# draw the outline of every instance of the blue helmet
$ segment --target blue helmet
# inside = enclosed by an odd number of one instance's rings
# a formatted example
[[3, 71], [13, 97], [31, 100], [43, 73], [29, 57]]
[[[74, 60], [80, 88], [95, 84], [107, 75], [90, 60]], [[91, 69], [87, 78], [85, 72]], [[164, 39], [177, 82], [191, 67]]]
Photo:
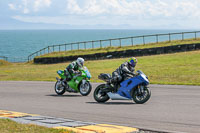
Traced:
[[128, 62], [131, 66], [135, 67], [137, 62], [137, 59], [134, 57], [133, 57], [129, 59]]

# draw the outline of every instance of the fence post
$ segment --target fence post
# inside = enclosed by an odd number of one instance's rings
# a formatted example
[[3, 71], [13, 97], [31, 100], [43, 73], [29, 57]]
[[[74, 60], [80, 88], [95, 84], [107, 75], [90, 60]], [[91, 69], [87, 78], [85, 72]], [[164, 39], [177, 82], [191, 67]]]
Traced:
[[120, 43], [120, 48], [121, 46], [121, 39], [119, 39]]
[[131, 39], [132, 47], [133, 45], [133, 36]]
[[65, 52], [66, 50], [66, 45], [68, 44], [65, 44]]
[[171, 34], [169, 32], [169, 42], [171, 42]]
[[112, 45], [111, 41], [112, 41], [110, 38], [110, 48]]
[[94, 41], [92, 41], [92, 47], [94, 50]]
[[79, 42], [78, 44], [78, 51], [79, 49]]
[[143, 43], [145, 46], [145, 39], [143, 35]]
[[182, 40], [184, 40], [184, 33], [182, 31]]
[[54, 51], [54, 44], [53, 46], [53, 53]]
[[100, 41], [100, 48], [102, 48], [101, 39]]
[[84, 42], [84, 47], [86, 50], [86, 42]]
[[50, 51], [49, 46], [48, 45], [48, 55]]
[[197, 39], [196, 35], [196, 31], [195, 34], [195, 41]]
[[156, 36], [156, 41], [158, 44], [158, 33]]

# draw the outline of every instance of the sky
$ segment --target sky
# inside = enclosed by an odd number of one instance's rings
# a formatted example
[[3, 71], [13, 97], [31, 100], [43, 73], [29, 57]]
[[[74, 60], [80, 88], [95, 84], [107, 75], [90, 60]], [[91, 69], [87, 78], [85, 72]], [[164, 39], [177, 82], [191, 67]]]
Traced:
[[200, 29], [200, 0], [0, 0], [0, 29], [195, 29], [193, 30]]

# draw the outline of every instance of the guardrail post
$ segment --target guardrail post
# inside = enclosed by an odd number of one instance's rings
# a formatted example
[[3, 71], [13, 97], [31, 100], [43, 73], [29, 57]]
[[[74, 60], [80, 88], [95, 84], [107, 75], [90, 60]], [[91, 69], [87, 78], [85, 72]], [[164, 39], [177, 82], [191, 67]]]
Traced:
[[100, 39], [100, 48], [102, 48], [102, 44]]
[[86, 50], [86, 42], [84, 42], [84, 47]]
[[49, 46], [48, 45], [48, 55], [50, 51]]
[[169, 42], [171, 42], [171, 34], [169, 32]]
[[182, 40], [184, 40], [184, 33], [182, 31]]
[[156, 41], [158, 44], [158, 35], [156, 35]]
[[65, 45], [65, 52], [66, 50], [66, 43]]
[[195, 41], [197, 39], [196, 32], [195, 33]]
[[121, 46], [121, 39], [119, 39], [120, 43], [120, 48]]
[[133, 36], [131, 39], [132, 47], [133, 45]]
[[112, 47], [112, 43], [111, 42], [112, 40], [110, 38], [110, 47]]
[[79, 49], [79, 43], [77, 43], [78, 45], [78, 51]]
[[92, 41], [92, 47], [94, 50], [94, 41]]
[[145, 39], [143, 35], [143, 43], [145, 46]]

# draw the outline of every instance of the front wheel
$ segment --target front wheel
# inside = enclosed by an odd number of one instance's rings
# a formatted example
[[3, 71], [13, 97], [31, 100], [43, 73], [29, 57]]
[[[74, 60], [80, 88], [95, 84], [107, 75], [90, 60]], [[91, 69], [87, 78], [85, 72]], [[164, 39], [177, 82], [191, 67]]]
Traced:
[[63, 95], [65, 92], [65, 88], [62, 84], [62, 81], [57, 81], [55, 85], [55, 92], [59, 95]]
[[109, 97], [106, 92], [102, 92], [102, 89], [105, 89], [105, 84], [100, 84], [102, 85], [97, 86], [95, 90], [93, 95], [95, 100], [100, 103], [103, 103], [109, 100]]
[[82, 82], [79, 86], [79, 90], [81, 95], [83, 96], [87, 96], [91, 91], [92, 90], [92, 86], [91, 86], [90, 82], [86, 81], [85, 83]]
[[139, 88], [137, 88], [137, 89], [133, 91], [133, 96], [132, 97], [135, 102], [135, 103], [140, 104], [142, 104], [148, 101], [151, 95], [151, 93], [150, 89], [145, 86], [139, 86]]

